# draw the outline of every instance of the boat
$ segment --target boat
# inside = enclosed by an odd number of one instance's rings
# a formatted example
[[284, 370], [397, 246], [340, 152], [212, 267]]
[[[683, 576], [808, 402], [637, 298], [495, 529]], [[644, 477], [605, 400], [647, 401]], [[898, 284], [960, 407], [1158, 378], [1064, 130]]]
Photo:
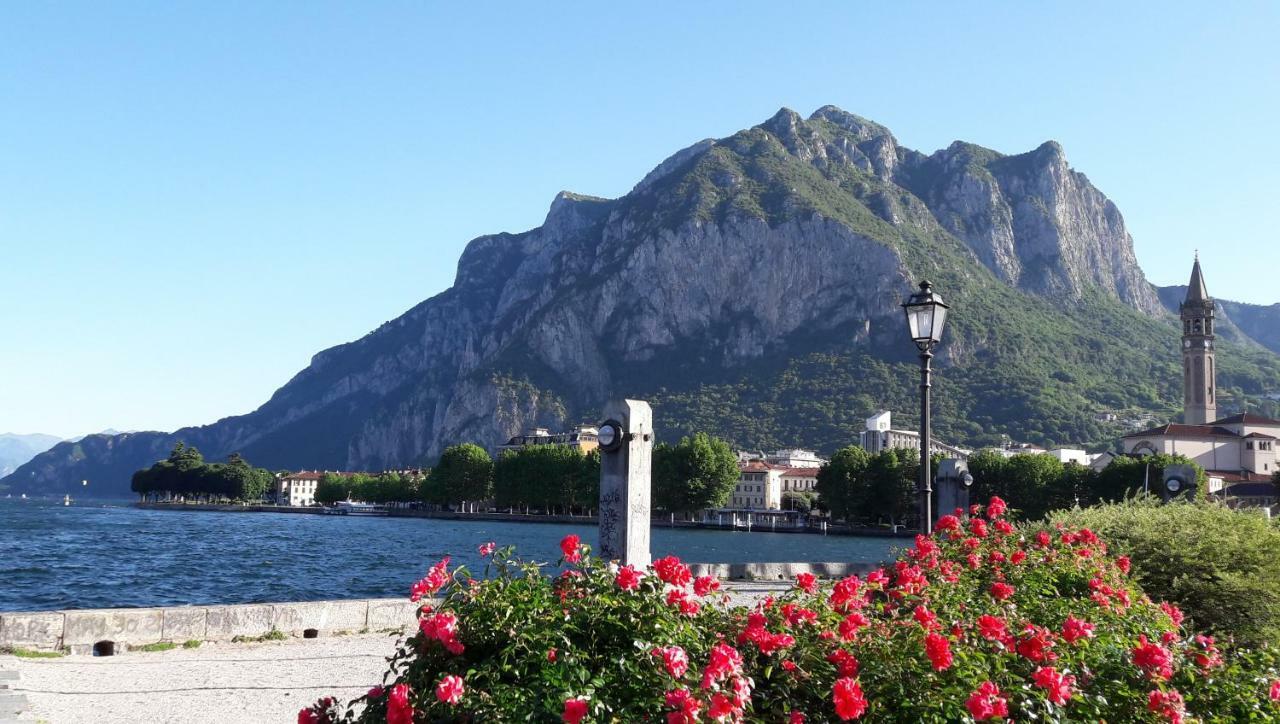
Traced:
[[71, 503], [71, 499], [69, 495], [69, 494], [65, 495], [64, 496], [64, 500], [63, 502], [64, 506], [69, 506]]
[[364, 516], [385, 516], [389, 515], [389, 511], [386, 506], [373, 504], [347, 501], [339, 501], [333, 510], [335, 514], [343, 515]]

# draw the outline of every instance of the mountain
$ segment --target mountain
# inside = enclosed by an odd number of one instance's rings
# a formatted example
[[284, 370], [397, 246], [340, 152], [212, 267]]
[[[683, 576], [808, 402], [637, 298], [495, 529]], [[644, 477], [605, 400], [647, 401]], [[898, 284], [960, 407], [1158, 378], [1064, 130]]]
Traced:
[[[855, 440], [866, 416], [880, 408], [894, 409], [899, 427], [915, 425], [918, 365], [898, 304], [926, 276], [954, 309], [936, 365], [935, 426], [941, 438], [973, 445], [995, 442], [1002, 433], [1033, 442], [1111, 445], [1123, 428], [1099, 420], [1099, 410], [1124, 410], [1170, 418], [1180, 409], [1179, 327], [1139, 268], [1120, 212], [1084, 175], [1071, 168], [1057, 142], [1011, 156], [961, 141], [929, 155], [901, 146], [885, 127], [828, 105], [805, 118], [785, 108], [765, 122], [726, 138], [700, 141], [663, 161], [627, 194], [615, 200], [561, 192], [535, 230], [478, 237], [463, 251], [453, 286], [356, 341], [324, 350], [255, 412], [172, 433], [134, 433], [59, 444], [5, 479], [14, 485], [55, 492], [69, 481], [102, 479], [127, 490], [127, 472], [156, 460], [178, 439], [197, 446], [212, 458], [238, 451], [255, 464], [271, 467], [373, 469], [433, 460], [448, 443], [471, 440], [491, 445], [531, 425], [554, 427], [597, 418], [603, 401], [618, 394], [649, 399], [664, 439], [700, 428], [752, 449], [797, 445], [829, 451]], [[1280, 357], [1245, 340], [1222, 343], [1219, 356], [1222, 410], [1262, 396], [1280, 376]]]
[[[1218, 312], [1219, 328], [1228, 330], [1233, 340], [1254, 342], [1276, 353], [1280, 353], [1280, 304], [1259, 305], [1230, 301], [1215, 297]], [[1172, 313], [1178, 313], [1179, 304], [1185, 297], [1187, 285], [1175, 285], [1156, 288], [1162, 303]], [[1276, 384], [1280, 388], [1280, 380]]]
[[19, 466], [28, 461], [38, 454], [49, 449], [62, 439], [52, 435], [3, 433], [0, 437], [0, 478], [12, 472]]

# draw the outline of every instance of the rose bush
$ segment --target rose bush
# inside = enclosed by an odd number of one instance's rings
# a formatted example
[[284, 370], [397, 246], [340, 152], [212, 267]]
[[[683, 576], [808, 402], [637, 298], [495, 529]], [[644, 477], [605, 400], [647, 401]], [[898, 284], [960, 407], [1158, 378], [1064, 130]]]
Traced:
[[922, 537], [891, 567], [828, 583], [802, 575], [791, 591], [748, 608], [727, 607], [714, 579], [693, 578], [687, 566], [668, 556], [645, 570], [609, 565], [592, 557], [575, 535], [564, 542], [563, 572], [548, 578], [537, 565], [516, 560], [511, 549], [497, 549], [484, 578], [438, 566], [413, 588], [414, 596], [444, 591], [438, 607], [423, 604], [419, 629], [392, 659], [385, 682], [347, 709], [326, 698], [299, 714], [299, 722], [564, 721], [578, 722], [869, 721], [934, 722], [1016, 720], [1059, 721], [1235, 721], [1280, 719], [1277, 659], [1269, 649], [1230, 649], [1183, 627], [1180, 610], [1148, 599], [1128, 577], [1128, 560], [1109, 557], [1105, 543], [1087, 528], [1016, 529], [1002, 518], [1003, 505], [997, 498], [986, 508], [942, 518], [934, 537]]

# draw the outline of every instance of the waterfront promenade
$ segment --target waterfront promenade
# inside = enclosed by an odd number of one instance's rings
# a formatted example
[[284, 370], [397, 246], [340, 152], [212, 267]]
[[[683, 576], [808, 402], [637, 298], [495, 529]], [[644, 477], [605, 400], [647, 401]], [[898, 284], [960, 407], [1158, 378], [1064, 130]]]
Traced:
[[[183, 723], [223, 722], [232, 724], [294, 721], [297, 711], [322, 696], [335, 696], [345, 701], [361, 695], [382, 681], [387, 659], [394, 652], [400, 636], [393, 633], [360, 633], [311, 639], [294, 638], [256, 643], [207, 643], [198, 648], [152, 652], [132, 651], [109, 657], [69, 656], [58, 658], [23, 658], [0, 654], [0, 685], [5, 684], [5, 674], [17, 676], [7, 697], [23, 704], [15, 721], [66, 724], [107, 724], [144, 721]], [[779, 593], [792, 585], [789, 581], [752, 582], [742, 581], [725, 584], [733, 604], [750, 605], [764, 596]], [[0, 709], [0, 723], [15, 718]]]

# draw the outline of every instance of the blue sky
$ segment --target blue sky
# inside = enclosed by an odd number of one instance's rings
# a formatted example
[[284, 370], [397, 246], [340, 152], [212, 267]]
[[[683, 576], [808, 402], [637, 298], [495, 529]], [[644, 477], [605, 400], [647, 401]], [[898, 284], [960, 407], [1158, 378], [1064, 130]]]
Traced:
[[103, 429], [170, 429], [252, 410], [324, 348], [358, 337], [451, 284], [458, 254], [475, 235], [536, 227], [558, 190], [619, 196], [668, 154], [703, 137], [722, 136], [763, 121], [784, 105], [806, 114], [828, 102], [888, 125], [902, 144], [928, 152], [961, 138], [1013, 154], [1055, 138], [1072, 163], [1119, 205], [1134, 236], [1139, 260], [1154, 283], [1185, 283], [1193, 250], [1200, 248], [1212, 294], [1261, 304], [1280, 301], [1274, 210], [1280, 190], [1280, 63], [1275, 52], [1280, 16], [1276, 3], [773, 2], [591, 4], [355, 3], [5, 3], [0, 16], [0, 431], [76, 434]]

